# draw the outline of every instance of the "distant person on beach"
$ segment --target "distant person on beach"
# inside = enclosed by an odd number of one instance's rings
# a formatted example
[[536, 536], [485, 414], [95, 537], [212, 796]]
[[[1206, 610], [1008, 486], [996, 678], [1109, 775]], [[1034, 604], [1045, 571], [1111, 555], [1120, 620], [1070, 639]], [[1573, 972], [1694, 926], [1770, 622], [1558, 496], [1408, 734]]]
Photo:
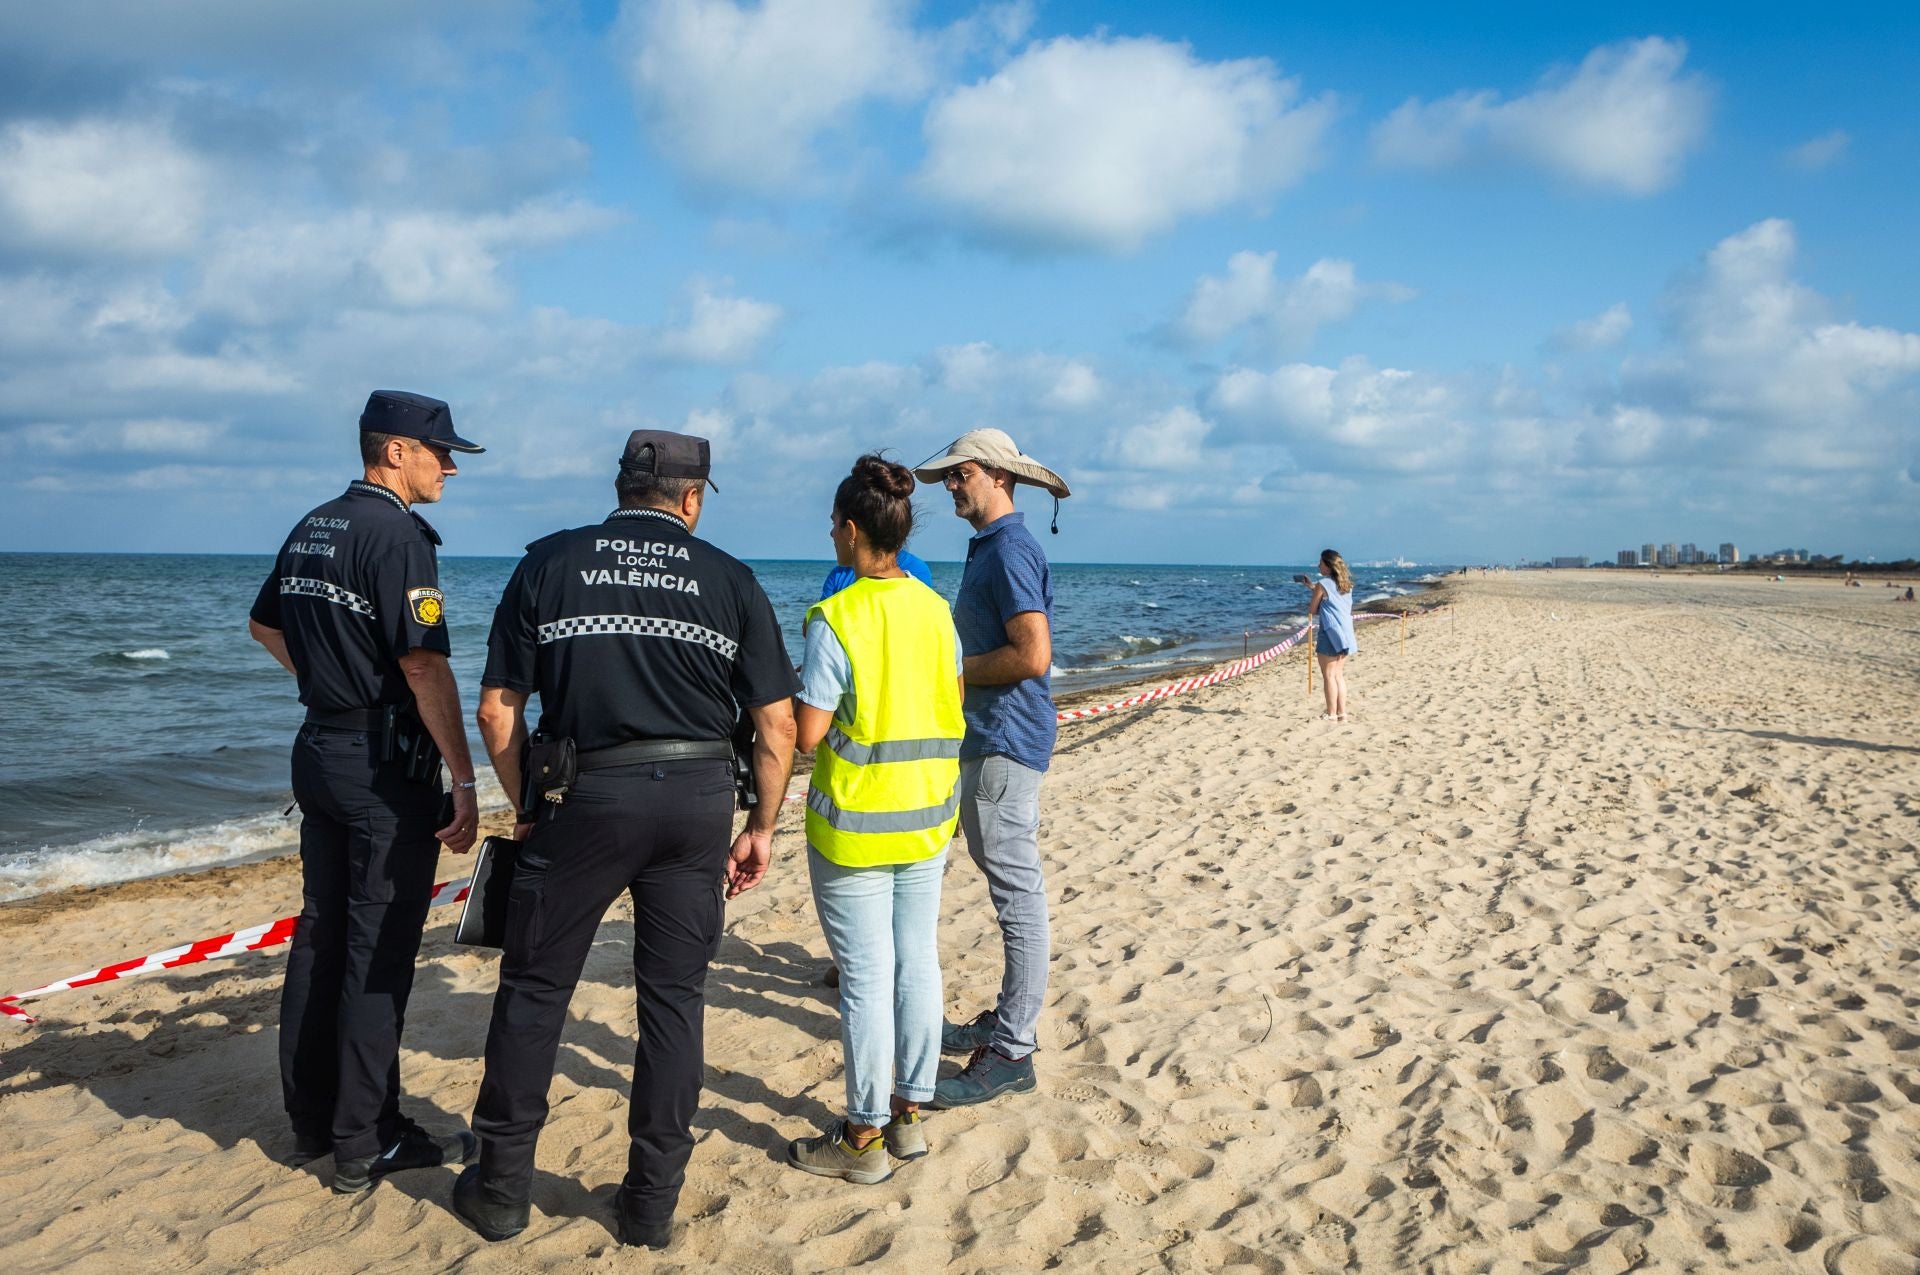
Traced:
[[[505, 940], [473, 1125], [480, 1138], [480, 1161], [455, 1182], [452, 1208], [488, 1240], [506, 1240], [528, 1226], [538, 1140], [567, 1010], [603, 915], [623, 892], [632, 898], [638, 1039], [631, 1084], [627, 1171], [613, 1203], [621, 1243], [666, 1248], [692, 1145], [691, 1125], [703, 1079], [704, 984], [720, 941], [725, 899], [762, 881], [792, 764], [794, 672], [767, 596], [748, 567], [694, 535], [711, 481], [707, 439], [641, 429], [629, 436], [614, 484], [619, 506], [602, 521], [535, 540], [511, 576], [493, 617], [478, 725], [498, 775], [517, 807], [514, 835], [521, 843], [508, 898]], [[756, 729], [751, 766], [759, 800], [729, 849], [735, 794], [732, 735], [742, 708]], [[536, 693], [542, 709], [538, 733], [529, 739], [524, 709]]]
[[1043, 487], [1059, 500], [1071, 494], [1061, 477], [1020, 452], [1008, 435], [996, 428], [970, 431], [914, 471], [921, 482], [942, 484], [952, 496], [955, 513], [975, 528], [953, 614], [964, 653], [966, 736], [961, 751], [960, 818], [970, 856], [986, 877], [1003, 939], [1003, 976], [996, 1006], [963, 1023], [943, 1027], [942, 1050], [971, 1055], [961, 1074], [938, 1082], [933, 1106], [945, 1108], [981, 1103], [1007, 1092], [1027, 1092], [1037, 1085], [1032, 1058], [1047, 982], [1050, 939], [1044, 876], [1037, 843], [1040, 786], [1055, 743], [1057, 723], [1050, 692], [1052, 589], [1046, 556], [1014, 507], [1013, 488], [1021, 482]]
[[[358, 423], [363, 477], [301, 519], [284, 544], [250, 611], [249, 633], [296, 677], [306, 716], [292, 750], [292, 787], [301, 812], [302, 905], [288, 957], [282, 995], [279, 1048], [283, 1098], [294, 1136], [294, 1164], [333, 1154], [333, 1191], [357, 1195], [386, 1174], [471, 1159], [476, 1145], [470, 1132], [431, 1135], [400, 1111], [399, 1045], [441, 842], [459, 854], [471, 848], [478, 830], [475, 779], [454, 675], [436, 558], [440, 537], [412, 507], [439, 501], [446, 478], [459, 472], [452, 453], [484, 450], [456, 434], [446, 402], [405, 391], [373, 392]], [[440, 786], [442, 757], [454, 781], [450, 797]]]
[[1319, 559], [1320, 578], [1313, 584], [1308, 613], [1317, 621], [1316, 657], [1320, 667], [1326, 708], [1321, 720], [1347, 721], [1345, 664], [1355, 648], [1352, 602], [1353, 582], [1348, 566], [1338, 551], [1325, 549]]
[[913, 1160], [928, 1154], [919, 1108], [934, 1096], [940, 1055], [943, 1003], [936, 937], [945, 854], [957, 827], [961, 740], [965, 734], [960, 643], [946, 601], [901, 568], [899, 551], [913, 528], [914, 475], [900, 465], [866, 454], [836, 490], [830, 521], [836, 557], [856, 578], [809, 610], [806, 652], [796, 710], [799, 749], [815, 753], [805, 817], [813, 901], [838, 969], [848, 1115], [826, 1133], [789, 1144], [788, 1161], [806, 1172], [868, 1184], [892, 1175], [892, 1159]]

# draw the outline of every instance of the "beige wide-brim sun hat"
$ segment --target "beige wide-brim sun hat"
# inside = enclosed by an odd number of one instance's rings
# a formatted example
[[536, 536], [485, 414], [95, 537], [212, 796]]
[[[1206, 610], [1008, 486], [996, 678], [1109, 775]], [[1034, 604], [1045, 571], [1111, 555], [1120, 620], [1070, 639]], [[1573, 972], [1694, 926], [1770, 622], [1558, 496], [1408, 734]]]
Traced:
[[1007, 433], [996, 428], [982, 428], [965, 433], [948, 446], [943, 453], [916, 466], [913, 472], [922, 483], [939, 484], [948, 471], [968, 461], [1008, 471], [1018, 481], [1041, 487], [1058, 498], [1065, 498], [1071, 495], [1069, 487], [1059, 475], [1021, 452]]

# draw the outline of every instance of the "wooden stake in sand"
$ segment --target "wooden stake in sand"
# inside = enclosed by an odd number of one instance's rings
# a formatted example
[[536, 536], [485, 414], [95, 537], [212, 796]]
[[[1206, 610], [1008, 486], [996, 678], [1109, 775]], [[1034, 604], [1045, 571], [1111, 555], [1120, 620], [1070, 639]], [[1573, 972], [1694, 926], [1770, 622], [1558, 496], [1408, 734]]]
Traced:
[[1308, 626], [1307, 661], [1307, 693], [1310, 698], [1313, 691], [1313, 677], [1316, 648], [1316, 640], [1315, 625], [1310, 621]]
[[1403, 610], [1400, 614], [1399, 654], [1403, 656], [1406, 637], [1408, 613]]

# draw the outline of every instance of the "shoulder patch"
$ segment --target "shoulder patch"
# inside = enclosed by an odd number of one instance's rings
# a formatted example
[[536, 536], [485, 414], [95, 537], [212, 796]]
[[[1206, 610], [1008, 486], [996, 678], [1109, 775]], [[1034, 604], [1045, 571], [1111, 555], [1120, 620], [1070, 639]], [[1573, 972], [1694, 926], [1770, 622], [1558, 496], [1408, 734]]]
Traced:
[[409, 590], [407, 596], [409, 610], [417, 623], [427, 626], [438, 626], [444, 623], [444, 596], [438, 589], [425, 587]]

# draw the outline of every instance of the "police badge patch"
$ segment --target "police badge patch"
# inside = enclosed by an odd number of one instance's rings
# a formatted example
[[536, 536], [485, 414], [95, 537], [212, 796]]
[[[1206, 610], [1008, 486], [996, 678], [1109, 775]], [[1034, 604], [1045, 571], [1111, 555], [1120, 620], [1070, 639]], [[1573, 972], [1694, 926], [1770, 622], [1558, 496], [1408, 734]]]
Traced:
[[443, 623], [444, 613], [444, 596], [439, 590], [432, 588], [417, 588], [409, 591], [406, 598], [415, 621], [426, 626], [437, 626]]

